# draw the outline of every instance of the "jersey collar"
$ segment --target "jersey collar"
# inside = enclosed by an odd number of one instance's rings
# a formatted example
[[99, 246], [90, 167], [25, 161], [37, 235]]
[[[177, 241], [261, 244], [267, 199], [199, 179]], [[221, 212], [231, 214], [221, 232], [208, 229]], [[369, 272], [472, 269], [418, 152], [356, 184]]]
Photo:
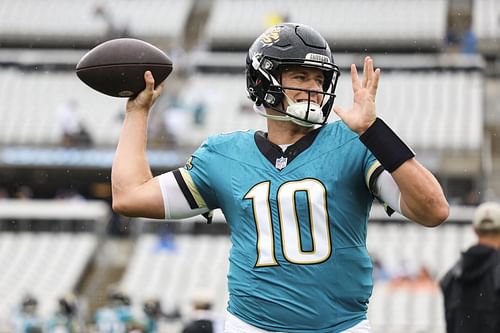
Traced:
[[322, 127], [320, 127], [308, 133], [303, 137], [293, 144], [288, 147], [285, 152], [277, 145], [268, 140], [268, 136], [266, 132], [260, 131], [256, 131], [254, 135], [255, 142], [259, 150], [276, 168], [280, 170], [284, 168], [284, 166], [280, 168], [277, 165], [279, 160], [285, 161], [285, 165], [288, 165], [296, 157], [310, 146], [311, 146]]

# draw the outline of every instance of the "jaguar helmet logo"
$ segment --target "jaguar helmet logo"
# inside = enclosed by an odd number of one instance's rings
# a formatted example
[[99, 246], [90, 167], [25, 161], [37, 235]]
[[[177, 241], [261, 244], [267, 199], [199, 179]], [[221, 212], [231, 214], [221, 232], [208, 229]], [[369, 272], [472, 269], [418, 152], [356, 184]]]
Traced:
[[279, 41], [280, 35], [281, 30], [282, 32], [282, 27], [278, 26], [269, 29], [261, 35], [260, 40], [261, 43], [267, 46], [270, 46]]

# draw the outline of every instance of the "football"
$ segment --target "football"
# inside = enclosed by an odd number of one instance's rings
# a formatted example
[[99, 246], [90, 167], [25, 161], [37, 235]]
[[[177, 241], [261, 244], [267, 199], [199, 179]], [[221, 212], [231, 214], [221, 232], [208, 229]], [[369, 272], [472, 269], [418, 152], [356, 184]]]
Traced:
[[98, 45], [89, 51], [81, 58], [76, 67], [76, 73], [80, 80], [90, 87], [104, 94], [115, 97], [133, 97], [145, 88], [144, 75], [145, 71], [150, 70], [155, 80], [155, 88], [169, 76], [173, 68], [172, 60], [161, 50], [155, 46], [139, 39], [127, 38], [120, 38], [107, 41]]

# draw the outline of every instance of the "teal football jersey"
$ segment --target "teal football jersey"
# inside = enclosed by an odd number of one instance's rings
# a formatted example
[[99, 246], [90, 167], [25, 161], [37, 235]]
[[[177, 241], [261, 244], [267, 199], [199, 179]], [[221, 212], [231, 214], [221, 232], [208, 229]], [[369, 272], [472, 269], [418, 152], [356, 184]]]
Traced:
[[282, 152], [281, 148], [269, 142], [264, 132], [244, 131], [210, 137], [192, 156], [184, 168], [175, 171], [176, 178], [192, 208], [207, 207], [211, 209], [221, 208], [231, 231], [230, 267], [228, 275], [229, 291], [228, 311], [249, 324], [270, 331], [336, 333], [351, 327], [366, 318], [367, 306], [372, 290], [372, 264], [366, 248], [367, 220], [374, 197], [369, 187], [383, 167], [345, 124], [339, 121], [315, 130]]

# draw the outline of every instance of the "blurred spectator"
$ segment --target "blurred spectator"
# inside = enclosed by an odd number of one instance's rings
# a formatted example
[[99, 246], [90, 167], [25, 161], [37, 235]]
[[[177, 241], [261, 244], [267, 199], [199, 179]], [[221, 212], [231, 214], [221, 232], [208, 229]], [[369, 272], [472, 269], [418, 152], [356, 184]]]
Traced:
[[445, 43], [449, 51], [455, 52], [459, 51], [456, 49], [459, 47], [457, 47], [460, 43], [460, 38], [459, 33], [456, 29], [450, 28], [447, 32], [445, 38]]
[[112, 286], [108, 292], [107, 305], [97, 310], [95, 316], [96, 326], [98, 333], [124, 333], [128, 332], [130, 328], [134, 326], [134, 320], [131, 307], [131, 302], [129, 296]]
[[393, 287], [398, 287], [403, 285], [405, 286], [414, 278], [416, 274], [415, 271], [406, 260], [402, 259], [399, 263], [399, 264], [392, 274], [391, 285]]
[[382, 281], [386, 281], [390, 279], [390, 274], [385, 267], [382, 261], [376, 256], [372, 255], [373, 274], [372, 272], [372, 274], [374, 282]]
[[174, 310], [173, 312], [169, 313], [165, 313], [162, 308], [161, 303], [158, 299], [154, 298], [150, 298], [144, 302], [142, 308], [143, 312], [143, 316], [138, 322], [140, 323], [141, 331], [145, 333], [160, 333], [159, 325], [162, 318], [169, 319], [176, 319], [180, 318], [180, 314], [178, 310]]
[[130, 235], [132, 222], [131, 218], [113, 212], [111, 216], [110, 220], [107, 226], [106, 233], [114, 237], [127, 237]]
[[439, 287], [433, 275], [427, 266], [421, 265], [419, 269], [417, 274], [411, 285], [411, 288], [416, 289], [423, 291], [435, 292], [439, 290]]
[[10, 197], [8, 190], [4, 188], [0, 188], [0, 200], [5, 199], [11, 198]]
[[181, 333], [223, 333], [223, 321], [219, 316], [219, 315], [212, 310], [213, 304], [213, 296], [208, 290], [200, 290], [195, 295], [192, 302], [192, 311], [189, 315], [185, 325]]
[[166, 126], [166, 122], [164, 118], [164, 114], [168, 108], [170, 97], [163, 97], [157, 104], [154, 110], [150, 113], [149, 118], [149, 122], [152, 125], [148, 127], [148, 138], [149, 136], [148, 145], [151, 147], [160, 147], [160, 148], [172, 146], [175, 144], [175, 140], [172, 134]]
[[13, 333], [42, 333], [43, 323], [37, 312], [38, 308], [38, 301], [33, 295], [27, 294], [22, 300], [19, 308], [16, 312], [13, 317]]
[[473, 219], [473, 228], [478, 237], [478, 242], [463, 253], [457, 263], [447, 273], [440, 282], [444, 297], [444, 302], [447, 333], [467, 333], [471, 332], [492, 333], [500, 333], [500, 205], [494, 201], [481, 204], [476, 210]]
[[194, 112], [193, 117], [194, 115], [193, 120], [195, 125], [200, 126], [204, 125], [205, 121], [206, 106], [205, 105], [202, 101], [199, 101], [194, 107], [193, 113]]
[[411, 268], [408, 262], [403, 261], [400, 266], [398, 272], [396, 272], [390, 281], [389, 287], [392, 289], [406, 289], [423, 291], [434, 292], [438, 291], [438, 285], [429, 269], [426, 265], [422, 265]]
[[465, 54], [476, 54], [477, 52], [477, 39], [475, 34], [473, 30], [469, 28], [463, 34], [460, 46], [461, 46], [461, 52]]
[[179, 144], [179, 139], [182, 135], [185, 130], [186, 126], [188, 122], [187, 118], [188, 114], [188, 111], [177, 97], [173, 97], [170, 103], [163, 113], [163, 122], [168, 136], [165, 140], [174, 146]]
[[16, 191], [15, 190], [14, 198], [22, 200], [30, 199], [33, 198], [33, 191], [30, 187], [26, 185], [21, 185], [23, 186], [18, 187]]
[[48, 320], [46, 327], [46, 333], [78, 333], [83, 332], [83, 326], [79, 319], [78, 312], [76, 297], [72, 293], [58, 299], [58, 309], [56, 313]]
[[177, 249], [177, 245], [175, 241], [175, 237], [167, 230], [163, 231], [162, 231], [156, 244], [153, 250], [155, 253], [164, 252], [162, 251], [169, 252], [175, 252]]
[[285, 22], [287, 22], [289, 21], [289, 17], [288, 13], [270, 13], [265, 16], [265, 24], [266, 28], [269, 27]]
[[107, 6], [103, 3], [98, 3], [94, 8], [94, 13], [95, 17], [102, 19], [106, 25], [105, 41], [111, 39], [129, 37], [130, 35], [128, 27], [128, 23], [125, 21], [117, 21]]
[[160, 319], [162, 315], [162, 310], [160, 301], [156, 299], [150, 299], [145, 301], [143, 305], [144, 318], [143, 321], [144, 333], [158, 333], [158, 327]]
[[59, 126], [62, 132], [62, 143], [64, 147], [83, 146], [88, 146], [92, 145], [92, 139], [88, 131], [79, 116], [78, 111], [79, 103], [74, 99], [70, 99], [60, 105], [57, 109], [57, 117]]
[[56, 191], [56, 193], [54, 199], [63, 200], [73, 200], [77, 201], [81, 200], [85, 200], [85, 197], [77, 191], [73, 189], [67, 188], [61, 188]]
[[239, 112], [243, 114], [254, 115], [255, 115], [255, 112], [252, 105], [250, 104], [245, 100], [241, 100], [239, 106]]
[[466, 194], [462, 204], [467, 205], [477, 206], [479, 204], [480, 198], [480, 192], [474, 189], [470, 189]]

